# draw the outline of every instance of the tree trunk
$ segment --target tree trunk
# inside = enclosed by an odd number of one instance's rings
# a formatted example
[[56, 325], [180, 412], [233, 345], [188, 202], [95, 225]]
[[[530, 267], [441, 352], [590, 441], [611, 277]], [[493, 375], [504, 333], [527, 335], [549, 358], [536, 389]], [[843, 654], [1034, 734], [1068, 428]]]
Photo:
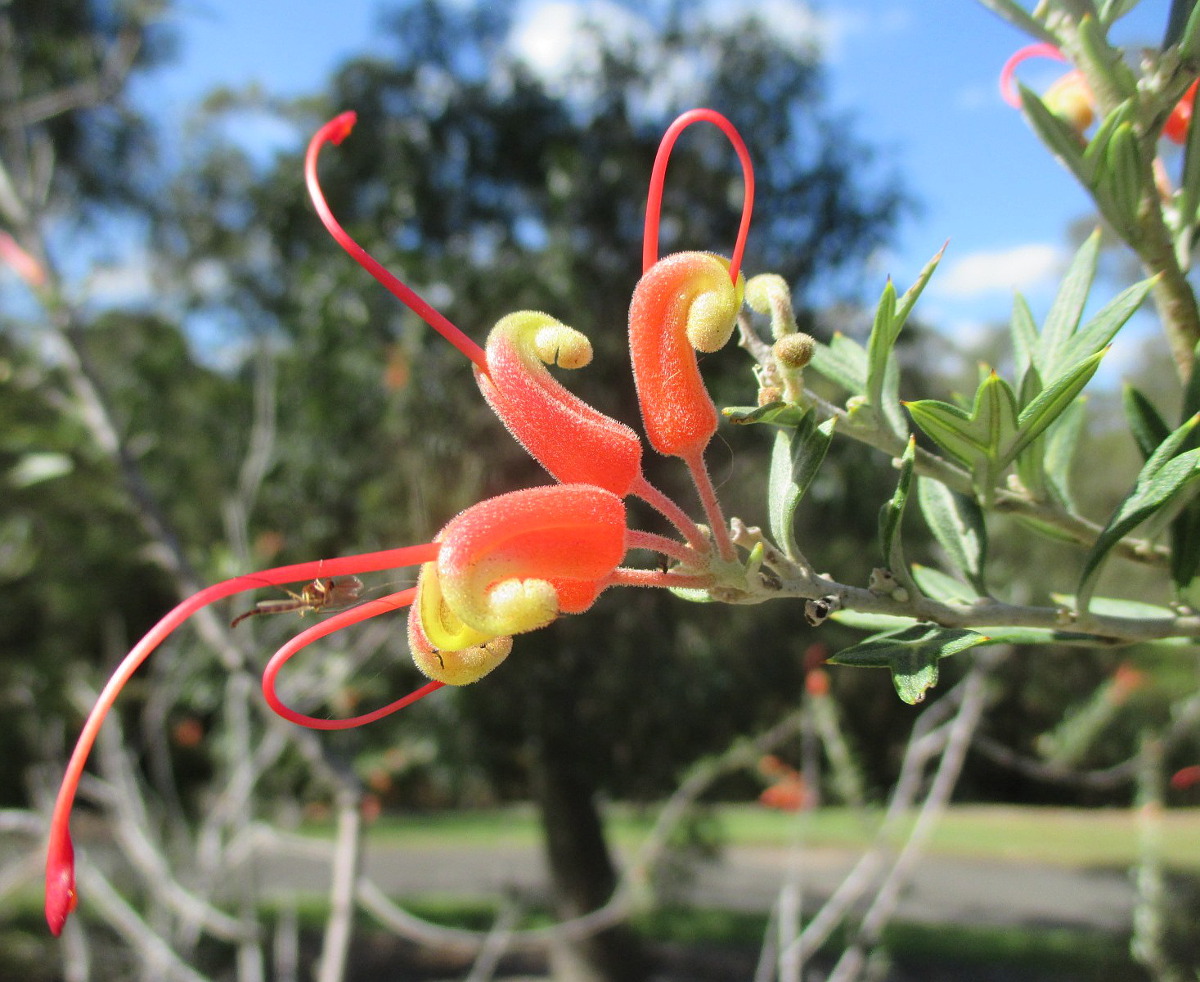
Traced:
[[[555, 713], [542, 713], [535, 785], [544, 832], [556, 914], [562, 920], [576, 917], [602, 906], [610, 897], [616, 885], [616, 871], [607, 845], [586, 760], [571, 752], [573, 741], [560, 733], [546, 732], [570, 723], [571, 713], [560, 705]], [[551, 969], [555, 982], [638, 982], [647, 976], [640, 942], [628, 925], [621, 925], [579, 940], [561, 939], [551, 950]]]

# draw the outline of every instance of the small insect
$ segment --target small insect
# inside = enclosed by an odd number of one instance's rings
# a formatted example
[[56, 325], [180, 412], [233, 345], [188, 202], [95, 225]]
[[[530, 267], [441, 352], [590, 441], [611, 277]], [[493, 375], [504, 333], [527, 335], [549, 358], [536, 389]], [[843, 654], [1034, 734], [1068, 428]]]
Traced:
[[318, 611], [333, 607], [351, 604], [359, 599], [364, 585], [356, 575], [333, 578], [318, 578], [303, 587], [299, 593], [288, 590], [289, 598], [259, 601], [254, 608], [239, 615], [230, 624], [231, 628], [247, 618], [262, 614], [273, 614], [298, 611], [302, 614], [311, 611]]

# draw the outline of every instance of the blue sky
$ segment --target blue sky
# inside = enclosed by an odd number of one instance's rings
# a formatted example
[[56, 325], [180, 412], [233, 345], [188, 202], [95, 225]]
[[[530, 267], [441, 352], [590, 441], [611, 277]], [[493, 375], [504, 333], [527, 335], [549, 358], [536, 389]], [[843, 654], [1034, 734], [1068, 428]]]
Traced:
[[[1000, 101], [995, 80], [1006, 57], [1026, 40], [1014, 29], [971, 0], [850, 0], [826, 3], [811, 14], [798, 0], [760, 0], [753, 4], [696, 0], [697, 16], [731, 18], [752, 9], [773, 17], [780, 30], [804, 44], [815, 38], [826, 55], [829, 102], [854, 120], [855, 133], [879, 147], [881, 159], [903, 177], [921, 204], [918, 212], [905, 218], [893, 248], [864, 271], [864, 295], [875, 295], [888, 274], [903, 288], [946, 239], [951, 248], [921, 304], [926, 317], [955, 336], [966, 337], [980, 324], [1006, 319], [1014, 288], [1026, 293], [1037, 311], [1049, 304], [1055, 275], [1067, 257], [1066, 224], [1088, 213], [1088, 202], [1069, 176], [1041, 150], [1019, 114]], [[260, 83], [269, 91], [288, 95], [311, 92], [346, 55], [377, 49], [377, 0], [195, 0], [176, 15], [182, 43], [179, 62], [161, 72], [141, 98], [166, 118], [180, 118], [200, 95], [214, 86]], [[569, 37], [574, 9], [601, 16], [617, 35], [636, 30], [637, 9], [610, 0], [522, 0], [521, 32], [513, 43], [578, 58]], [[1147, 0], [1119, 26], [1118, 38], [1133, 43], [1153, 43], [1160, 37], [1168, 6], [1167, 0]], [[1062, 70], [1052, 62], [1030, 62], [1022, 77], [1036, 88], [1052, 81]]]

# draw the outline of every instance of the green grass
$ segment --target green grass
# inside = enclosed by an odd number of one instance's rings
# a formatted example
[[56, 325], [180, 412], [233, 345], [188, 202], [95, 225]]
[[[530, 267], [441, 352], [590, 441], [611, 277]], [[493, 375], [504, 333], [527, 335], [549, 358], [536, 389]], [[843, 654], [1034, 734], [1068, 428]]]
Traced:
[[[1084, 867], [1130, 866], [1136, 859], [1139, 840], [1134, 812], [1114, 808], [1096, 810], [991, 806], [960, 806], [951, 809], [935, 833], [928, 853], [935, 855]], [[770, 811], [754, 805], [725, 805], [712, 810], [721, 841], [726, 846], [782, 847], [801, 844], [809, 848], [861, 849], [872, 840], [881, 816], [878, 812], [865, 817], [847, 809], [831, 808], [800, 815]], [[535, 811], [526, 805], [507, 808], [382, 817], [369, 831], [371, 839], [422, 848], [458, 848], [538, 845], [541, 839]], [[1200, 871], [1200, 809], [1178, 809], [1163, 813], [1162, 852], [1168, 866], [1182, 871]], [[620, 846], [630, 847], [642, 841], [652, 824], [654, 811], [618, 806], [609, 809], [608, 820], [613, 841]], [[313, 824], [305, 828], [310, 835], [329, 835], [329, 826]]]

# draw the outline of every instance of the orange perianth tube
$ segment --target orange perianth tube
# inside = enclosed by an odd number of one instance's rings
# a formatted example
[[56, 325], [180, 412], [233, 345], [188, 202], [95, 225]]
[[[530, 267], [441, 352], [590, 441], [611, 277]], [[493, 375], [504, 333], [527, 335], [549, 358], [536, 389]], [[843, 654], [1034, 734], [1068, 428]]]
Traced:
[[644, 275], [635, 289], [630, 312], [629, 336], [634, 377], [647, 436], [652, 446], [662, 454], [685, 457], [701, 452], [717, 429], [718, 415], [701, 377], [693, 346], [705, 351], [716, 351], [731, 335], [741, 300], [741, 291], [730, 282], [725, 261], [709, 254], [690, 252], [669, 256], [659, 261]]
[[[613, 493], [591, 485], [576, 484], [526, 489], [487, 500], [463, 512], [449, 523], [439, 537], [441, 546], [437, 566], [443, 599], [467, 626], [493, 636], [521, 633], [546, 625], [560, 612], [576, 613], [588, 607], [624, 554], [626, 529], [623, 501]], [[564, 590], [564, 580], [580, 585]]]
[[438, 545], [434, 543], [338, 558], [319, 560], [274, 568], [233, 578], [206, 588], [184, 600], [164, 616], [134, 647], [119, 665], [105, 686], [88, 716], [67, 766], [52, 815], [46, 869], [46, 918], [52, 932], [58, 935], [75, 903], [74, 859], [69, 834], [69, 819], [79, 781], [100, 727], [125, 684], [147, 658], [177, 628], [200, 609], [221, 599], [263, 587], [352, 574], [385, 570], [428, 562], [437, 556]]
[[595, 485], [624, 498], [641, 473], [641, 444], [634, 430], [584, 403], [551, 376], [545, 365], [552, 363], [564, 368], [580, 368], [591, 360], [591, 347], [586, 337], [545, 314], [525, 311], [504, 317], [489, 334], [486, 348], [488, 372], [475, 372], [482, 393], [503, 423], [520, 443], [556, 479], [564, 484], [583, 483]]

